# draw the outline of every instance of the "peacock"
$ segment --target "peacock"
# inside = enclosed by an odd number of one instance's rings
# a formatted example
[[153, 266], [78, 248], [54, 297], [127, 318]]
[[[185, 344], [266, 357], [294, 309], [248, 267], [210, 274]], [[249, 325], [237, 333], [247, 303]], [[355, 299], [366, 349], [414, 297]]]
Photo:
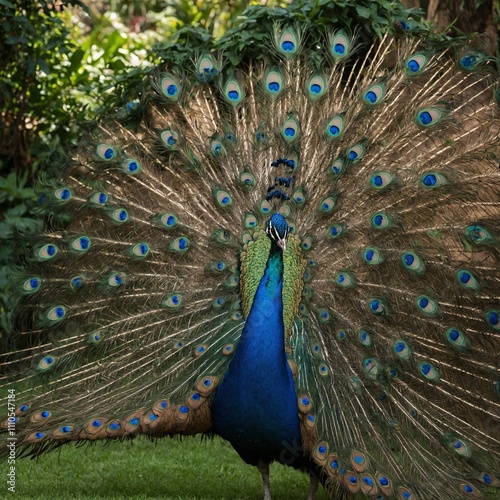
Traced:
[[2, 453], [14, 425], [18, 457], [38, 457], [65, 444], [200, 434], [226, 439], [248, 465], [256, 466], [262, 475], [264, 499], [270, 500], [269, 464], [276, 461], [310, 474], [310, 500], [321, 483], [337, 499], [355, 498], [441, 500], [499, 498], [500, 472], [500, 104], [499, 63], [474, 40], [441, 36], [412, 18], [387, 19], [377, 34], [358, 16], [325, 16], [346, 3], [338, 2], [307, 15], [295, 6], [287, 9], [249, 8], [242, 23], [219, 41], [194, 45], [194, 29], [182, 43], [174, 41], [138, 96], [87, 131], [65, 161], [56, 159], [39, 182], [37, 208], [46, 221], [42, 233], [17, 235], [18, 258], [9, 274], [14, 287], [13, 332], [3, 337], [0, 364], [2, 389], [17, 388], [15, 415], [2, 423]]

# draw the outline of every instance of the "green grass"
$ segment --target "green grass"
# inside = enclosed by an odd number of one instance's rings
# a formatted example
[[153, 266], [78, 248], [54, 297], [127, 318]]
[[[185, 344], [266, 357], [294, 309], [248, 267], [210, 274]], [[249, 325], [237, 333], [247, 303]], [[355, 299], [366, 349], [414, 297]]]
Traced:
[[[49, 500], [118, 498], [123, 499], [145, 499], [156, 498], [164, 500], [173, 499], [262, 499], [261, 479], [257, 470], [243, 462], [229, 444], [218, 439], [200, 442], [200, 438], [186, 438], [182, 442], [170, 439], [159, 440], [156, 444], [144, 439], [137, 439], [132, 442], [113, 442], [106, 446], [99, 445], [79, 448], [69, 445], [35, 460], [24, 459], [16, 461], [16, 497], [24, 499]], [[274, 500], [306, 499], [309, 485], [309, 478], [304, 474], [279, 464], [272, 464], [271, 469], [271, 490]], [[4, 462], [0, 468], [2, 479], [0, 497], [8, 498], [5, 471], [7, 466]], [[322, 489], [315, 498], [323, 500], [328, 497]]]

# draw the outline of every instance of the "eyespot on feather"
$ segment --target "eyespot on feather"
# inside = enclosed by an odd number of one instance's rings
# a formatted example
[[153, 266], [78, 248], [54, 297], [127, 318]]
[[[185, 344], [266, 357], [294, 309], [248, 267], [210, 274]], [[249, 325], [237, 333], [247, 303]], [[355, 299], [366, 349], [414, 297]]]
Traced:
[[348, 36], [344, 31], [341, 30], [329, 36], [328, 46], [329, 48], [329, 52], [335, 63], [339, 63], [344, 61], [351, 55], [353, 47], [353, 38]]
[[30, 294], [39, 291], [43, 282], [39, 277], [34, 276], [29, 278], [24, 281], [21, 287], [23, 292]]
[[111, 145], [103, 143], [96, 145], [96, 153], [99, 158], [105, 161], [110, 161], [115, 159], [117, 155], [116, 149]]
[[93, 205], [103, 206], [107, 203], [108, 199], [108, 195], [106, 193], [102, 192], [96, 192], [91, 195], [90, 195], [89, 199], [90, 203], [95, 204]]
[[384, 83], [380, 83], [369, 86], [362, 93], [362, 99], [364, 104], [368, 107], [374, 107], [382, 103], [386, 93], [386, 88]]
[[438, 303], [427, 295], [421, 295], [416, 299], [416, 303], [418, 310], [419, 310], [426, 315], [432, 316], [439, 312], [439, 308]]
[[446, 116], [444, 110], [439, 108], [433, 107], [423, 108], [418, 111], [415, 116], [415, 121], [417, 125], [421, 128], [428, 128], [433, 126], [439, 123]]
[[244, 92], [243, 88], [237, 80], [233, 78], [229, 78], [226, 82], [223, 88], [223, 94], [227, 102], [234, 107], [238, 106], [243, 100], [244, 96]]
[[169, 149], [175, 149], [179, 138], [178, 134], [175, 131], [168, 129], [161, 132], [160, 135], [161, 140], [165, 146]]
[[284, 78], [280, 70], [273, 69], [267, 71], [264, 77], [264, 83], [263, 81], [264, 90], [266, 95], [273, 100], [278, 98], [283, 91], [285, 86], [284, 83]]
[[159, 87], [162, 94], [168, 101], [172, 102], [176, 102], [180, 97], [182, 88], [179, 80], [170, 74], [165, 74], [160, 80]]
[[320, 99], [325, 95], [328, 89], [325, 79], [322, 75], [313, 75], [309, 80], [306, 87], [307, 95], [310, 100], [314, 102]]
[[344, 114], [339, 114], [330, 119], [326, 126], [325, 134], [328, 139], [338, 139], [342, 137], [344, 130]]
[[374, 266], [382, 263], [384, 260], [383, 254], [375, 247], [365, 247], [362, 251], [362, 257], [365, 263], [370, 264], [368, 265]]
[[190, 240], [186, 237], [184, 236], [180, 236], [171, 241], [168, 245], [168, 250], [179, 253], [184, 253], [189, 250], [191, 244]]
[[429, 61], [429, 57], [422, 53], [417, 53], [410, 56], [405, 60], [404, 65], [405, 72], [407, 76], [411, 77], [415, 77], [421, 75], [425, 70]]
[[142, 170], [142, 166], [140, 162], [137, 160], [132, 158], [128, 158], [123, 161], [122, 167], [125, 173], [133, 175], [139, 174]]
[[174, 292], [170, 292], [162, 301], [162, 306], [164, 307], [168, 310], [172, 312], [176, 311], [182, 307], [183, 303], [183, 297], [180, 293]]
[[35, 257], [38, 262], [48, 261], [56, 257], [59, 252], [59, 248], [54, 244], [49, 243], [39, 247], [35, 251]]
[[286, 143], [290, 143], [294, 141], [299, 137], [300, 133], [300, 126], [298, 121], [293, 117], [289, 117], [284, 123], [281, 130], [281, 134]]
[[254, 175], [248, 171], [243, 171], [240, 176], [240, 180], [241, 184], [245, 186], [245, 187], [252, 188], [255, 186], [256, 182]]
[[195, 384], [195, 388], [201, 395], [206, 396], [210, 395], [217, 387], [220, 381], [219, 377], [215, 376], [206, 376], [201, 379]]
[[286, 28], [281, 30], [279, 29], [275, 29], [275, 46], [278, 52], [282, 55], [289, 59], [293, 58], [300, 53], [301, 47], [301, 42], [300, 35], [295, 29], [291, 27]]
[[64, 187], [62, 188], [56, 189], [53, 193], [54, 198], [59, 202], [61, 203], [65, 203], [69, 201], [72, 197], [72, 193], [70, 189]]

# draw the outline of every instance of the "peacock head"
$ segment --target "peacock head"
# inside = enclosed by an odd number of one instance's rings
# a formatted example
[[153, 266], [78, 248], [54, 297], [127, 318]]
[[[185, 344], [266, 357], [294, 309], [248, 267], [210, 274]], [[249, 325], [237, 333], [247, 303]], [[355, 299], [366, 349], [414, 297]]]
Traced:
[[288, 225], [284, 217], [280, 214], [275, 213], [266, 223], [266, 233], [270, 239], [276, 243], [284, 252], [286, 249], [286, 244], [290, 230]]

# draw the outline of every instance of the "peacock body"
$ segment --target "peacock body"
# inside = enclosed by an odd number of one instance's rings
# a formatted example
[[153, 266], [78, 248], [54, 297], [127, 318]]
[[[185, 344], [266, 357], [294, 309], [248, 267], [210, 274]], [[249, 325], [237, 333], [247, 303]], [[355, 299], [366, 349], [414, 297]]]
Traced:
[[437, 38], [405, 21], [370, 43], [345, 25], [320, 34], [314, 27], [276, 15], [279, 22], [259, 40], [256, 55], [232, 67], [217, 50], [192, 54], [193, 64], [161, 66], [141, 101], [97, 128], [78, 148], [60, 175], [42, 182], [40, 204], [48, 217], [44, 232], [22, 240], [24, 264], [12, 269], [19, 296], [13, 333], [6, 338], [0, 360], [3, 387], [19, 387], [16, 426], [19, 453], [35, 457], [70, 442], [213, 433], [227, 439], [246, 462], [258, 466], [264, 477], [264, 497], [270, 498], [267, 466], [274, 460], [305, 470], [312, 476], [311, 499], [318, 479], [337, 496], [410, 499], [498, 498], [500, 466], [500, 124], [498, 71], [493, 60], [474, 47]]

